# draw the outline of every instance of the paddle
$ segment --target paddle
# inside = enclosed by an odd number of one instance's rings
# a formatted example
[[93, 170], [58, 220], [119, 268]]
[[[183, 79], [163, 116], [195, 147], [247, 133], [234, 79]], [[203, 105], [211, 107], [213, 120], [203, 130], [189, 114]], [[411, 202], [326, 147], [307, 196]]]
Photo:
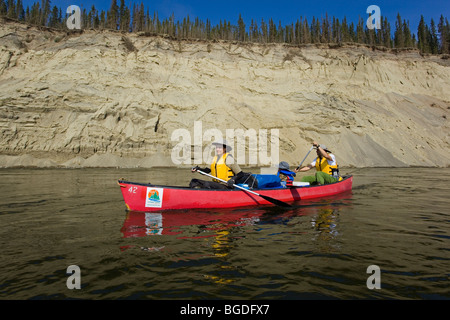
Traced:
[[[263, 195], [259, 194], [255, 192], [244, 188], [235, 184], [233, 184], [233, 186], [244, 191], [258, 196], [276, 205], [284, 207], [292, 207], [289, 204], [279, 200]], [[208, 174], [197, 169], [196, 171], [200, 173], [201, 174], [220, 181], [226, 183], [227, 183], [227, 181], [220, 179], [214, 176]]]
[[305, 160], [314, 147], [315, 146], [312, 146], [304, 158], [300, 164], [296, 169], [298, 170], [302, 165]]

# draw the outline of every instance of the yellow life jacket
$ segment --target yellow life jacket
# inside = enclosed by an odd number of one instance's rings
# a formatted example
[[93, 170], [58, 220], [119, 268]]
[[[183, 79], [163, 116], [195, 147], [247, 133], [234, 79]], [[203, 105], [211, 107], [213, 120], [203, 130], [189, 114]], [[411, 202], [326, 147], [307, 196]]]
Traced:
[[[211, 174], [216, 177], [223, 180], [228, 181], [232, 176], [233, 178], [234, 174], [232, 170], [227, 166], [225, 162], [226, 158], [228, 155], [228, 153], [224, 153], [220, 159], [218, 159], [217, 155], [215, 156], [211, 165]], [[218, 182], [220, 182], [218, 180], [214, 179], [212, 180]]]
[[[332, 175], [332, 169], [338, 169], [338, 165], [329, 165], [327, 160], [325, 157], [319, 158], [321, 157], [317, 157], [315, 166], [317, 171], [321, 171], [326, 173], [330, 175]], [[338, 181], [340, 181], [343, 179], [340, 176]]]

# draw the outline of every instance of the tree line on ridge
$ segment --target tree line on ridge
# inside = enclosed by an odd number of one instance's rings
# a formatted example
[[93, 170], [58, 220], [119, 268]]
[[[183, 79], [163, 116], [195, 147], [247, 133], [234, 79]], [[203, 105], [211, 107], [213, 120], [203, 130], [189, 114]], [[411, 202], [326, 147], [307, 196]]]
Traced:
[[[417, 48], [421, 53], [438, 54], [450, 54], [450, 26], [447, 18], [441, 15], [437, 25], [432, 18], [430, 24], [426, 23], [422, 14], [418, 27], [417, 33], [411, 32], [409, 21], [403, 20], [398, 12], [394, 31], [386, 17], [381, 17], [381, 29], [368, 29], [364, 20], [360, 16], [357, 24], [347, 21], [346, 17], [340, 19], [326, 15], [320, 19], [315, 17], [309, 22], [307, 18], [300, 17], [297, 21], [283, 26], [280, 22], [276, 23], [273, 19], [257, 21], [253, 19], [248, 27], [240, 14], [235, 25], [230, 21], [222, 20], [214, 26], [209, 19], [205, 21], [187, 16], [180, 21], [175, 19], [173, 14], [168, 18], [160, 19], [156, 10], [152, 15], [143, 3], [134, 4], [130, 7], [126, 6], [124, 0], [112, 0], [109, 10], [97, 10], [94, 5], [89, 10], [81, 8], [81, 29], [114, 30], [125, 32], [143, 32], [155, 35], [165, 35], [175, 39], [221, 40], [260, 43], [283, 43], [296, 45], [320, 43], [330, 44], [349, 43], [349, 42], [389, 48]], [[0, 0], [0, 15], [32, 25], [41, 26], [58, 29], [67, 29], [66, 22], [68, 15], [55, 5], [52, 8], [50, 0], [35, 1], [32, 6], [24, 8], [22, 0]]]

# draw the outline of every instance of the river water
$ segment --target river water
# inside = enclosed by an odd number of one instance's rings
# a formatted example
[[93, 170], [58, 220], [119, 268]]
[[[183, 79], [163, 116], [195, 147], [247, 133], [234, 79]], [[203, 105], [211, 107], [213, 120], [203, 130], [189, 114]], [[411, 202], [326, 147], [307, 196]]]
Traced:
[[[0, 249], [0, 299], [144, 299], [161, 300], [238, 299], [242, 300], [347, 299], [450, 299], [450, 169], [423, 168], [343, 169], [354, 176], [353, 191], [336, 197], [301, 203], [289, 209], [275, 207], [216, 210], [203, 210], [150, 213], [126, 212], [117, 179], [123, 178], [133, 181], [186, 186], [194, 175], [187, 169], [0, 169]], [[79, 289], [69, 289], [66, 283], [77, 284], [67, 268], [72, 265], [79, 266]]]

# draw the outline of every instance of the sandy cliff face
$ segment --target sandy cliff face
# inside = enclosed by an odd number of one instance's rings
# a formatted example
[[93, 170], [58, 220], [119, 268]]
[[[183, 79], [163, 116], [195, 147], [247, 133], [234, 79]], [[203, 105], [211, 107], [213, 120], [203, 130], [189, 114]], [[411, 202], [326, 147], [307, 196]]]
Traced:
[[[335, 153], [341, 166], [450, 166], [450, 61], [439, 57], [422, 57], [416, 52], [392, 53], [361, 47], [290, 47], [276, 44], [264, 45], [217, 42], [176, 41], [143, 35], [88, 31], [70, 34], [28, 28], [24, 25], [2, 22], [0, 32], [0, 166], [120, 166], [129, 167], [174, 166], [173, 149], [182, 143], [174, 138], [177, 128], [189, 131], [194, 145], [194, 127], [200, 123], [203, 147], [207, 147], [210, 129], [218, 129], [225, 137], [227, 130], [243, 130], [247, 132], [267, 130], [269, 141], [274, 128], [279, 131], [279, 159], [298, 165], [308, 150], [313, 139], [325, 144]], [[188, 142], [185, 152], [193, 150]]]

